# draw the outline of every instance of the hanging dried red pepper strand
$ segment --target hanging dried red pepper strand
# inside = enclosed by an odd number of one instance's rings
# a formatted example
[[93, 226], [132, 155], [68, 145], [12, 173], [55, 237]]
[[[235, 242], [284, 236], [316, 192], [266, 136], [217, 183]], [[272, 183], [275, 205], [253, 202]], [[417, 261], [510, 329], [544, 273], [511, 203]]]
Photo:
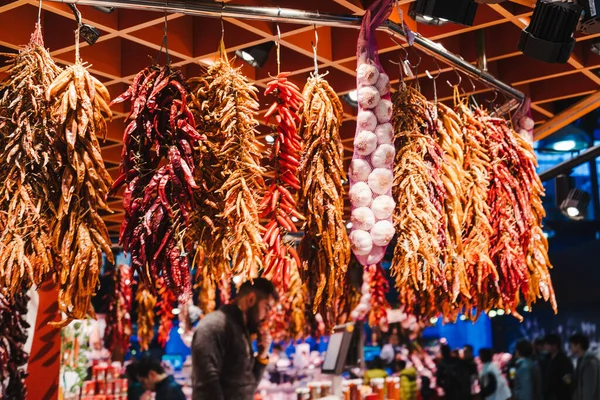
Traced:
[[167, 66], [163, 67], [151, 66], [140, 72], [126, 92], [114, 100], [112, 104], [130, 100], [132, 104], [129, 123], [124, 133], [120, 175], [113, 187], [113, 192], [125, 185], [123, 203], [126, 215], [120, 231], [120, 241], [125, 251], [130, 252], [132, 257], [132, 266], [149, 288], [154, 289], [158, 276], [164, 276], [165, 284], [179, 296], [188, 297], [191, 293], [188, 253], [193, 245], [184, 235], [192, 207], [193, 191], [198, 187], [193, 176], [195, 165], [192, 150], [203, 137], [195, 129], [195, 120], [187, 105], [188, 92], [184, 78], [180, 71], [174, 70]]
[[283, 238], [287, 232], [298, 232], [292, 217], [300, 220], [305, 218], [297, 211], [295, 192], [301, 187], [297, 176], [302, 145], [297, 126], [301, 119], [297, 114], [304, 101], [298, 87], [287, 79], [288, 73], [279, 73], [277, 78], [268, 83], [265, 95], [272, 93], [276, 94], [276, 100], [271, 106], [265, 115], [267, 126], [271, 119], [275, 120], [274, 130], [275, 140], [271, 155], [271, 160], [275, 175], [259, 207], [261, 211], [261, 218], [269, 218], [263, 238], [267, 251], [264, 266], [264, 275], [272, 279], [275, 284], [287, 287], [290, 280], [290, 272], [292, 268], [297, 268], [301, 265], [297, 252], [291, 245], [284, 243]]
[[132, 326], [130, 313], [132, 308], [132, 286], [133, 276], [132, 271], [127, 265], [118, 265], [112, 273], [113, 283], [113, 291], [107, 297], [107, 301], [109, 306], [106, 318], [106, 326], [104, 335], [105, 345], [113, 354], [125, 355], [130, 346], [130, 338], [132, 331]]
[[159, 298], [157, 306], [157, 313], [160, 319], [157, 338], [160, 345], [164, 347], [168, 341], [170, 332], [173, 326], [173, 317], [174, 319], [173, 309], [177, 304], [177, 298], [174, 293], [165, 283], [165, 279], [161, 276], [157, 281], [157, 285]]

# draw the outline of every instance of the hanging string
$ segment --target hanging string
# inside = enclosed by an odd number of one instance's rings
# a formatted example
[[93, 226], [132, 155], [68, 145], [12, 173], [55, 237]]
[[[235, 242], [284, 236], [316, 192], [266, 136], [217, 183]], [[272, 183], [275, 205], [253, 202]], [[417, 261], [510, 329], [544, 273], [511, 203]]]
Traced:
[[225, 3], [223, 2], [222, 1], [221, 6], [222, 6], [220, 18], [221, 30], [221, 38], [219, 44], [219, 58], [227, 60], [227, 56], [226, 49], [224, 42], [224, 37], [225, 31], [224, 27], [223, 12], [225, 7]]
[[42, 4], [42, 0], [39, 0], [38, 13], [37, 20], [37, 24], [40, 24], [41, 26], [41, 18]]
[[77, 28], [75, 31], [75, 62], [78, 63], [80, 62], [80, 30], [81, 26], [79, 24]]
[[280, 31], [279, 24], [278, 22], [276, 26], [277, 32], [277, 39], [276, 43], [277, 57], [277, 68], [278, 76], [281, 72], [280, 51], [280, 40], [281, 36]]
[[164, 47], [166, 59], [166, 65], [170, 65], [171, 61], [169, 54], [168, 47], [168, 14], [166, 10], [165, 9], [164, 18], [164, 27], [163, 38], [160, 49], [155, 61], [155, 64], [158, 64], [159, 59], [163, 49]]
[[319, 72], [318, 67], [317, 51], [318, 43], [319, 38], [318, 37], [317, 27], [315, 23], [314, 25], [314, 29], [315, 41], [314, 43], [311, 42], [312, 47], [313, 49], [314, 67], [315, 75], [318, 75]]

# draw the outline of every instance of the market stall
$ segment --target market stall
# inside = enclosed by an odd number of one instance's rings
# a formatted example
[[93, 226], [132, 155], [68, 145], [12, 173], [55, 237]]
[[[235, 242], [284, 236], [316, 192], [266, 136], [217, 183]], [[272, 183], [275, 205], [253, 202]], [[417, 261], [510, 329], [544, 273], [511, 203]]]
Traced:
[[[138, 352], [150, 351], [154, 342], [164, 348], [175, 331], [187, 344], [196, 320], [191, 309], [197, 306], [206, 314], [229, 302], [242, 282], [264, 276], [276, 284], [281, 300], [269, 319], [269, 328], [278, 341], [327, 337], [336, 326], [366, 321], [371, 327], [387, 331], [390, 303], [401, 308], [407, 320], [426, 324], [436, 317], [450, 322], [499, 309], [522, 320], [520, 309], [542, 299], [557, 307], [549, 271], [548, 243], [542, 230], [544, 189], [536, 172], [536, 160], [532, 145], [534, 118], [524, 93], [416, 31], [414, 22], [404, 15], [409, 7], [386, 0], [373, 1], [361, 17], [346, 13], [325, 12], [229, 4], [138, 1], [76, 0], [38, 3], [30, 43], [11, 54], [0, 85], [0, 150], [3, 216], [0, 243], [0, 301], [19, 311], [6, 316], [18, 329], [2, 334], [10, 345], [1, 353], [21, 360], [7, 369], [8, 383], [2, 394], [20, 390], [13, 398], [25, 398], [22, 367], [27, 357], [14, 345], [27, 339], [20, 316], [26, 313], [27, 290], [53, 282], [58, 292], [53, 328], [64, 328], [61, 360], [70, 372], [78, 371], [84, 338], [81, 320], [97, 317], [92, 301], [101, 280], [106, 325], [98, 351], [109, 354], [73, 385], [73, 395], [120, 396], [127, 386], [122, 362], [132, 354], [131, 337], [136, 338]], [[99, 72], [104, 64], [91, 50], [129, 37], [153, 50], [151, 60], [124, 54], [119, 76]], [[46, 51], [41, 27], [56, 15], [69, 19], [73, 10], [77, 25], [72, 53]], [[318, 374], [285, 389], [301, 398], [318, 398], [341, 391]], [[210, 16], [219, 28], [209, 51], [202, 39], [183, 42], [185, 26], [201, 38], [201, 24]], [[247, 39], [232, 38], [240, 28], [260, 37], [255, 46], [274, 43], [261, 66]], [[396, 398], [398, 379], [374, 380], [369, 384], [377, 398]], [[359, 33], [345, 58], [336, 53], [334, 29]], [[342, 385], [350, 398], [358, 398], [362, 383], [351, 379]], [[410, 353], [416, 365], [430, 362], [422, 349]], [[126, 265], [114, 265], [118, 253], [128, 254]], [[136, 17], [139, 30], [150, 29], [144, 39], [135, 36]], [[116, 20], [109, 11], [116, 7], [123, 11]], [[399, 299], [389, 300], [390, 282]], [[43, 338], [33, 331], [35, 349]], [[303, 55], [300, 66], [291, 49]], [[321, 367], [319, 358], [311, 361], [313, 369]], [[381, 265], [385, 258], [392, 263], [388, 270]], [[494, 100], [482, 101], [482, 92]]]

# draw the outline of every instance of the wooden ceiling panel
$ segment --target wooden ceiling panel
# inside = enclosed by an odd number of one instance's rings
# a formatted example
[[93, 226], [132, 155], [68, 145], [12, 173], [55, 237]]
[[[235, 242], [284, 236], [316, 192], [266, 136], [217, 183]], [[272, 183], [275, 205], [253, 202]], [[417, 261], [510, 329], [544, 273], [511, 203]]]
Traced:
[[[204, 57], [217, 54], [219, 45], [221, 28], [220, 20], [216, 19], [199, 18], [195, 17], [193, 25], [193, 57]], [[224, 23], [224, 40], [228, 49], [235, 48], [244, 48], [248, 46], [256, 44], [255, 42], [265, 42], [265, 37], [248, 31], [226, 20]]]
[[[193, 30], [193, 17], [189, 16], [184, 16], [167, 22], [169, 35], [168, 36], [168, 43], [169, 51], [183, 54], [188, 57], [193, 57], [194, 42], [195, 36], [188, 33]], [[142, 40], [153, 43], [161, 43], [164, 35], [164, 22], [162, 22], [143, 29], [132, 32], [131, 35]]]
[[146, 23], [150, 21], [154, 21], [158, 18], [163, 18], [159, 13], [146, 11], [136, 10], [120, 9], [115, 11], [118, 16], [118, 30], [125, 30], [132, 27]]

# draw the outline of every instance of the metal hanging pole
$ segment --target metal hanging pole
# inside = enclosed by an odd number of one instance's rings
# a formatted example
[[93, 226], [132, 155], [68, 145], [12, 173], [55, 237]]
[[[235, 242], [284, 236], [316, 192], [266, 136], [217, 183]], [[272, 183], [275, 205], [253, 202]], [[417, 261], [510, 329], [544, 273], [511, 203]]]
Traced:
[[[218, 18], [237, 18], [255, 20], [265, 20], [275, 22], [340, 27], [345, 28], [359, 28], [363, 18], [359, 16], [315, 12], [285, 8], [235, 5], [224, 3], [209, 3], [174, 1], [168, 1], [168, 3], [160, 3], [154, 0], [48, 0], [55, 2], [83, 5], [132, 9], [137, 10], [163, 12]], [[415, 33], [415, 45], [423, 51], [441, 60], [480, 81], [492, 89], [498, 90], [514, 100], [507, 105], [511, 109], [523, 103], [526, 95], [511, 86], [499, 80], [466, 61], [461, 57], [446, 50], [443, 46]], [[401, 26], [389, 20], [377, 29], [401, 36], [406, 36]]]

